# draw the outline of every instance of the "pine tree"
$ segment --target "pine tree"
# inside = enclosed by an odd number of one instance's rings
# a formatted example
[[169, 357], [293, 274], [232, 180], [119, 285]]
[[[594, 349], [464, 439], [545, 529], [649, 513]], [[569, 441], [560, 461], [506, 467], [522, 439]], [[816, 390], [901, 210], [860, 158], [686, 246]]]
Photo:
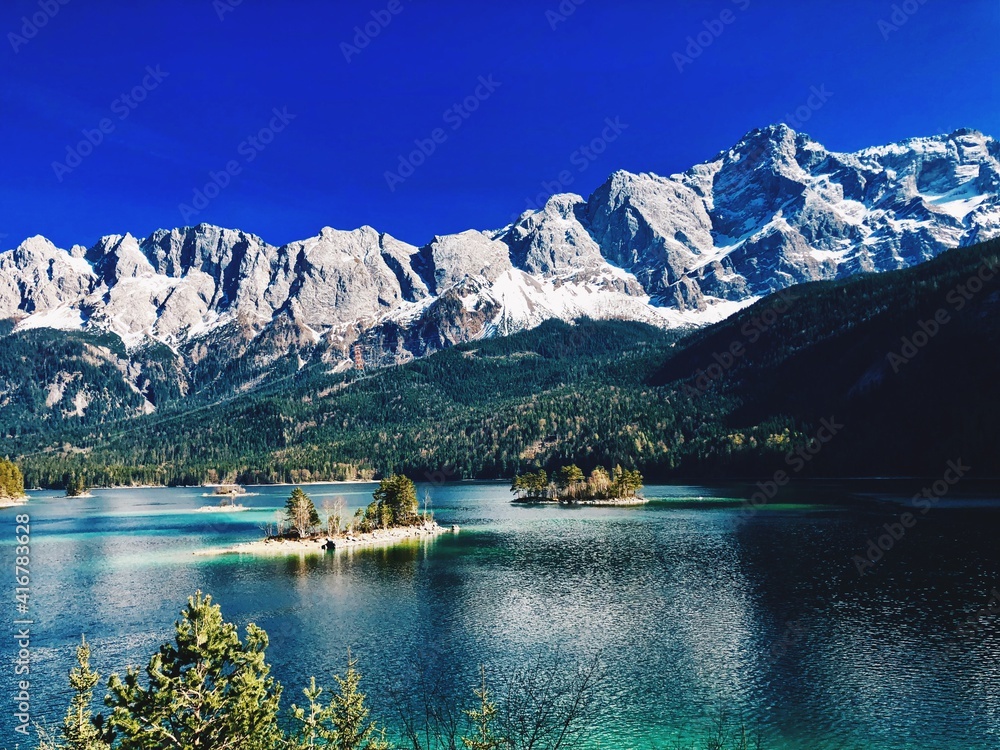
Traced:
[[265, 660], [268, 635], [254, 624], [248, 625], [245, 644], [241, 642], [236, 626], [223, 620], [220, 607], [199, 592], [190, 599], [177, 624], [174, 643], [164, 644], [145, 669], [146, 687], [140, 684], [140, 670], [130, 668], [123, 679], [114, 673], [109, 680], [107, 702], [112, 711], [109, 722], [120, 750], [147, 750], [151, 748], [211, 748], [215, 750], [276, 750], [281, 740], [277, 719], [281, 688], [269, 674], [270, 669]]
[[297, 530], [300, 536], [305, 536], [309, 530], [321, 524], [321, 518], [311, 498], [300, 487], [295, 487], [285, 504], [286, 517], [290, 525]]
[[319, 700], [324, 688], [317, 687], [315, 677], [311, 677], [309, 687], [304, 689], [303, 692], [308, 702], [307, 707], [303, 708], [292, 704], [291, 708], [292, 716], [298, 725], [297, 730], [291, 739], [292, 746], [300, 750], [313, 750], [313, 748], [327, 746], [327, 742], [330, 738], [330, 734], [324, 727], [324, 723], [330, 719], [330, 709], [321, 705]]
[[392, 475], [382, 480], [373, 494], [374, 501], [378, 504], [379, 512], [378, 522], [385, 526], [412, 524], [418, 518], [418, 504], [415, 483], [405, 475]]
[[627, 488], [630, 494], [634, 496], [643, 486], [643, 478], [641, 473], [637, 470], [630, 470], [625, 472], [625, 479]]
[[467, 710], [463, 712], [473, 724], [475, 734], [471, 738], [463, 736], [461, 740], [464, 747], [468, 750], [499, 750], [506, 744], [498, 737], [493, 734], [492, 725], [496, 719], [498, 710], [496, 705], [490, 698], [489, 692], [486, 686], [485, 669], [481, 668], [481, 682], [479, 687], [473, 689], [473, 693], [479, 701], [479, 705], [475, 708]]
[[110, 746], [102, 737], [101, 731], [91, 712], [94, 688], [100, 680], [99, 674], [90, 668], [90, 648], [85, 639], [81, 637], [81, 644], [76, 651], [77, 665], [69, 672], [69, 684], [74, 693], [60, 730], [61, 742], [50, 742], [43, 739], [39, 746], [39, 750], [110, 750]]
[[391, 746], [385, 739], [385, 731], [379, 729], [374, 722], [368, 722], [369, 709], [365, 705], [366, 695], [359, 690], [361, 675], [356, 669], [357, 661], [348, 654], [348, 669], [345, 677], [336, 674], [335, 679], [339, 687], [339, 692], [333, 696], [329, 709], [329, 720], [332, 730], [327, 734], [331, 746], [337, 750], [390, 750]]
[[518, 474], [513, 478], [510, 490], [514, 494], [517, 499], [521, 498], [523, 493], [527, 490], [527, 484], [525, 476]]
[[66, 489], [66, 497], [77, 497], [86, 493], [87, 487], [83, 476], [74, 472], [70, 472], [64, 476], [64, 482]]
[[573, 463], [569, 465], [561, 467], [558, 472], [556, 482], [559, 490], [572, 496], [576, 496], [579, 485], [584, 479], [584, 475], [581, 469]]
[[536, 473], [529, 472], [525, 474], [516, 476], [512, 484], [511, 491], [516, 492], [520, 498], [523, 492], [529, 498], [543, 498], [548, 488], [549, 478], [543, 468]]
[[614, 498], [618, 499], [626, 497], [627, 493], [625, 473], [620, 464], [613, 468], [611, 476], [611, 484]]

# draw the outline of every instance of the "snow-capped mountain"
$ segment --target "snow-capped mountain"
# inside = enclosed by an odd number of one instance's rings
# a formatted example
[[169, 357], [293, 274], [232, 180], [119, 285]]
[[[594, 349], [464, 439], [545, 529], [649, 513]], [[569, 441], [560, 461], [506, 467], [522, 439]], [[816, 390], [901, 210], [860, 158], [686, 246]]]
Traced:
[[359, 343], [366, 364], [401, 362], [461, 341], [522, 330], [550, 318], [628, 318], [666, 327], [694, 326], [717, 321], [765, 294], [801, 282], [910, 266], [948, 249], [1000, 236], [1000, 142], [971, 129], [848, 153], [830, 152], [807, 136], [780, 125], [753, 131], [711, 160], [669, 177], [617, 171], [588, 198], [562, 193], [503, 229], [438, 236], [421, 248], [366, 227], [347, 232], [324, 228], [317, 236], [278, 247], [245, 232], [207, 225], [159, 231], [144, 239], [117, 235], [105, 237], [92, 247], [59, 248], [38, 236], [0, 255], [0, 319], [16, 319], [15, 331], [41, 327], [116, 333], [131, 350], [156, 342], [170, 347], [190, 368], [207, 359], [215, 366], [250, 354], [258, 365], [294, 354], [302, 361], [318, 357], [336, 367], [351, 367]]

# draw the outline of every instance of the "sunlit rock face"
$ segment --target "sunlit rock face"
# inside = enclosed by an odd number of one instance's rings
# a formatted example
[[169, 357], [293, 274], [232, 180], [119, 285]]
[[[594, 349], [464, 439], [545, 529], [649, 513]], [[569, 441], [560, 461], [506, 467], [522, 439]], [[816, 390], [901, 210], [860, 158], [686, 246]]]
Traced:
[[14, 319], [19, 327], [93, 330], [117, 334], [131, 351], [155, 342], [170, 347], [185, 369], [209, 362], [214, 368], [251, 353], [257, 363], [272, 363], [290, 355], [352, 366], [356, 344], [364, 347], [368, 363], [387, 364], [408, 360], [466, 340], [515, 332], [554, 318], [572, 320], [582, 316], [638, 320], [665, 327], [695, 326], [717, 321], [763, 295], [802, 282], [900, 268], [927, 260], [947, 249], [1000, 235], [1000, 142], [970, 129], [847, 153], [836, 153], [782, 124], [750, 132], [733, 147], [683, 173], [666, 177], [617, 171], [588, 198], [561, 193], [502, 229], [437, 236], [423, 246], [410, 245], [369, 227], [344, 232], [325, 227], [317, 236], [276, 247], [247, 232], [206, 225], [158, 231], [143, 239], [126, 234], [103, 237], [92, 247], [58, 248], [41, 236], [0, 254], [0, 319]]

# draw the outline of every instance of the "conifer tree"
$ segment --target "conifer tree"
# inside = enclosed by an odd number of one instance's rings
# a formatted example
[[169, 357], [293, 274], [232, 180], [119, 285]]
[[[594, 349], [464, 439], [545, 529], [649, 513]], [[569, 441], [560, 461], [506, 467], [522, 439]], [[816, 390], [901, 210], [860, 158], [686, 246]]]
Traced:
[[413, 481], [404, 475], [393, 475], [383, 479], [373, 494], [374, 501], [378, 508], [378, 522], [385, 526], [410, 524], [414, 522], [418, 515], [418, 504], [415, 485]]
[[522, 495], [527, 489], [527, 483], [524, 475], [517, 474], [513, 478], [510, 491], [515, 494], [516, 498], [520, 499]]
[[321, 706], [319, 700], [324, 688], [317, 687], [315, 677], [311, 677], [309, 687], [302, 690], [308, 702], [305, 708], [292, 704], [291, 708], [292, 716], [298, 726], [291, 739], [293, 746], [299, 750], [313, 750], [313, 748], [327, 746], [326, 740], [329, 739], [329, 732], [324, 729], [324, 722], [329, 721], [330, 713], [329, 708]]
[[336, 750], [391, 750], [391, 746], [385, 739], [385, 730], [368, 721], [369, 711], [365, 704], [366, 696], [359, 689], [361, 675], [356, 669], [357, 662], [348, 655], [348, 669], [345, 677], [335, 676], [340, 691], [333, 695], [329, 704], [325, 706], [319, 701], [324, 689], [317, 687], [314, 677], [303, 692], [308, 702], [305, 707], [292, 706], [292, 716], [298, 726], [291, 739], [291, 746], [299, 750], [311, 750], [315, 748], [332, 748]]
[[337, 750], [390, 750], [391, 746], [385, 739], [385, 732], [377, 727], [376, 722], [368, 722], [369, 710], [365, 704], [366, 696], [359, 689], [361, 674], [356, 670], [357, 660], [348, 655], [348, 669], [345, 677], [334, 676], [340, 691], [333, 696], [329, 709], [329, 719], [332, 730], [329, 734], [330, 745]]
[[248, 625], [245, 644], [241, 642], [236, 626], [223, 620], [220, 607], [199, 592], [190, 599], [177, 624], [174, 642], [163, 645], [145, 669], [146, 687], [140, 683], [140, 670], [130, 668], [123, 679], [116, 674], [111, 675], [106, 703], [112, 709], [109, 725], [120, 750], [148, 750], [152, 748], [211, 748], [215, 750], [276, 750], [282, 742], [277, 720], [281, 688], [269, 674], [270, 668], [264, 659], [268, 635], [254, 624]]
[[579, 485], [584, 479], [584, 475], [581, 469], [575, 464], [570, 464], [559, 469], [556, 480], [557, 486], [561, 492], [565, 492], [572, 496], [576, 496]]
[[312, 528], [321, 525], [321, 518], [311, 498], [299, 487], [295, 487], [287, 500], [285, 504], [286, 517], [290, 525], [297, 530], [300, 536], [304, 536]]
[[64, 481], [66, 489], [66, 497], [77, 497], [86, 493], [87, 487], [83, 475], [72, 472], [65, 476]]
[[61, 742], [50, 742], [43, 739], [39, 746], [39, 750], [110, 750], [110, 745], [103, 739], [101, 730], [92, 715], [91, 707], [93, 698], [93, 691], [100, 679], [99, 674], [90, 668], [90, 647], [83, 637], [76, 651], [77, 665], [69, 672], [69, 683], [74, 693], [60, 730]]
[[474, 726], [474, 737], [461, 737], [462, 745], [468, 750], [500, 750], [505, 744], [501, 739], [493, 734], [492, 726], [497, 717], [498, 710], [496, 705], [491, 699], [486, 684], [485, 669], [481, 667], [481, 682], [479, 687], [474, 689], [473, 692], [480, 704], [475, 708], [463, 711]]

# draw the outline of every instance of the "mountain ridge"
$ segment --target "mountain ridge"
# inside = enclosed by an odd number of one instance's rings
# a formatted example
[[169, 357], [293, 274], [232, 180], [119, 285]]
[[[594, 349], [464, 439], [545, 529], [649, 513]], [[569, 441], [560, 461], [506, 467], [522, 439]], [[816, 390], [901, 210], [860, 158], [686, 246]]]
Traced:
[[[779, 292], [720, 323], [687, 335], [629, 321], [547, 321], [531, 331], [456, 346], [399, 367], [331, 374], [315, 366], [295, 369], [246, 393], [207, 404], [179, 403], [164, 411], [105, 423], [88, 415], [66, 417], [61, 432], [12, 434], [12, 424], [2, 424], [30, 483], [56, 487], [71, 468], [96, 483], [198, 483], [224, 477], [245, 483], [350, 478], [363, 467], [384, 474], [402, 471], [413, 477], [497, 478], [540, 468], [548, 470], [573, 462], [587, 469], [621, 463], [658, 479], [773, 476], [777, 469], [798, 476], [930, 476], [949, 460], [963, 460], [980, 479], [1000, 473], [1000, 400], [993, 395], [1000, 368], [995, 352], [1000, 338], [1000, 243], [1000, 239], [967, 248], [958, 248], [911, 269], [805, 284], [791, 293]], [[802, 454], [823, 422], [840, 425], [836, 437], [817, 454]], [[23, 358], [0, 348], [0, 362]]]
[[240, 370], [249, 381], [291, 359], [301, 362], [321, 361], [332, 370], [399, 364], [462, 342], [529, 329], [549, 319], [626, 319], [668, 328], [694, 328], [723, 319], [765, 295], [799, 283], [913, 266], [949, 249], [1000, 236], [1000, 142], [972, 128], [839, 154], [782, 124], [755, 129], [711, 160], [669, 177], [617, 170], [588, 198], [563, 192], [501, 229], [440, 235], [418, 248], [367, 225], [350, 231], [325, 227], [315, 236], [277, 246], [252, 233], [210, 225], [158, 230], [145, 238], [109, 234], [89, 248], [77, 244], [65, 251], [39, 235], [0, 255], [0, 320], [12, 320], [14, 335], [38, 328], [113, 334], [121, 339], [130, 358], [147, 348], [165, 346], [176, 356], [180, 390], [200, 387], [222, 370]]

